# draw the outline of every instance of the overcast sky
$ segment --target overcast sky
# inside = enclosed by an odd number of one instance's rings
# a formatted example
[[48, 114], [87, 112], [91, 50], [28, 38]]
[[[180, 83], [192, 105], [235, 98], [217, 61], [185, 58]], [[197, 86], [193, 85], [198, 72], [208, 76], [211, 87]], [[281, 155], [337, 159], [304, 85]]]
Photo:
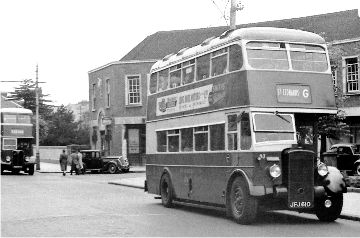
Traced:
[[[85, 0], [0, 0], [0, 26], [1, 31], [0, 44], [0, 80], [12, 80], [35, 79], [35, 68], [39, 64], [39, 81], [47, 82], [41, 85], [45, 94], [49, 94], [55, 105], [74, 103], [89, 99], [88, 92], [88, 71], [120, 59], [147, 36], [159, 31], [200, 28], [227, 25], [221, 13], [224, 9], [228, 0]], [[244, 9], [237, 13], [237, 24], [294, 18], [360, 8], [360, 0], [345, 0], [341, 1], [325, 0], [243, 0]], [[0, 83], [0, 91], [12, 91], [17, 84], [9, 83]]]

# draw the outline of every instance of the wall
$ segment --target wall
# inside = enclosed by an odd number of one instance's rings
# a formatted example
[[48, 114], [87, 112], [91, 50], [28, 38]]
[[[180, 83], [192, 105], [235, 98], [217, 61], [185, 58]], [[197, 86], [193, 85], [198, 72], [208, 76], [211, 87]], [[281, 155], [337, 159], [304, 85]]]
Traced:
[[[67, 150], [66, 149], [66, 146], [39, 146], [40, 161], [44, 161], [48, 160], [55, 161], [59, 161], [60, 154], [61, 154], [63, 149]], [[36, 147], [37, 146], [33, 145], [33, 154], [35, 157], [36, 153]]]

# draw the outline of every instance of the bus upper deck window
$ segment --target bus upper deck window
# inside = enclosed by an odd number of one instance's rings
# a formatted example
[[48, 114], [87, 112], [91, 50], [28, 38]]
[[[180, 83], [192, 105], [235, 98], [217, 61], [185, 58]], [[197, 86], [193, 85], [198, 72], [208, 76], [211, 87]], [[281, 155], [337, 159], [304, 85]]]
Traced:
[[212, 53], [211, 66], [211, 75], [214, 76], [218, 75], [225, 74], [227, 70], [227, 61], [228, 57], [227, 56], [228, 48], [224, 48], [216, 51]]
[[163, 91], [167, 89], [168, 87], [169, 73], [169, 69], [164, 69], [166, 70], [163, 70], [159, 72], [158, 87], [158, 91]]
[[195, 77], [195, 59], [193, 59], [189, 61], [183, 63], [182, 76], [182, 84], [184, 85], [193, 82]]
[[290, 55], [293, 69], [296, 70], [302, 71], [323, 72], [327, 70], [328, 68], [326, 53], [324, 48], [320, 46], [307, 45], [295, 44], [290, 44]]
[[3, 122], [6, 123], [14, 123], [18, 122], [16, 120], [16, 115], [8, 115], [4, 114], [3, 117]]
[[247, 50], [247, 55], [248, 61], [251, 66], [256, 69], [270, 69], [285, 70], [289, 69], [289, 64], [287, 56], [286, 48], [285, 47], [285, 43], [260, 42], [250, 42], [246, 44]]
[[149, 89], [151, 94], [156, 93], [157, 87], [157, 79], [158, 73], [156, 72], [157, 73], [152, 73], [150, 77], [150, 84]]
[[196, 79], [197, 81], [205, 79], [209, 77], [210, 65], [210, 54], [205, 54], [207, 55], [202, 56], [198, 58], [197, 57], [196, 63], [197, 77]]
[[174, 88], [180, 86], [181, 82], [181, 64], [177, 64], [179, 65], [173, 66], [170, 69], [170, 88]]
[[243, 63], [243, 59], [241, 46], [237, 45], [231, 45], [229, 48], [229, 71], [231, 72], [237, 70], [238, 70], [242, 67]]
[[28, 124], [31, 123], [31, 119], [29, 115], [18, 115], [18, 123]]

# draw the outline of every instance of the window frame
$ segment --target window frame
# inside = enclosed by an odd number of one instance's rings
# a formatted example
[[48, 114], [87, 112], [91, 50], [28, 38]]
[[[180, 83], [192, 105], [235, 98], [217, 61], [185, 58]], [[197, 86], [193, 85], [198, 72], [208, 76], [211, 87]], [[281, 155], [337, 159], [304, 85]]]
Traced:
[[93, 83], [92, 86], [92, 111], [95, 111], [96, 109], [96, 83]]
[[[142, 104], [142, 89], [141, 85], [142, 80], [141, 78], [141, 74], [128, 74], [130, 75], [125, 75], [125, 105], [128, 106], [141, 106]], [[138, 92], [130, 92], [130, 80], [132, 80], [137, 77], [138, 81]], [[138, 95], [139, 101], [134, 103], [130, 102], [130, 93], [136, 93], [140, 94]]]
[[[360, 83], [359, 66], [360, 56], [358, 55], [354, 55], [356, 56], [350, 56], [342, 57], [343, 75], [343, 92], [346, 94], [360, 94]], [[349, 90], [348, 70], [348, 65], [350, 65], [350, 64], [347, 64], [347, 60], [349, 60], [350, 59], [356, 59], [357, 61], [357, 63], [351, 65], [353, 65], [357, 64], [357, 80], [351, 80], [349, 81], [357, 85], [357, 90]], [[353, 74], [356, 76], [356, 73]]]
[[[2, 138], [2, 148], [0, 149], [5, 150], [16, 150], [18, 145], [17, 144], [17, 138]], [[15, 149], [12, 148], [8, 149], [3, 148], [6, 146], [9, 146], [5, 144], [5, 140], [8, 140], [15, 141]]]
[[105, 84], [106, 98], [106, 108], [110, 108], [111, 103], [110, 99], [111, 101], [110, 94], [111, 89], [110, 84], [110, 80], [109, 78], [105, 80]]

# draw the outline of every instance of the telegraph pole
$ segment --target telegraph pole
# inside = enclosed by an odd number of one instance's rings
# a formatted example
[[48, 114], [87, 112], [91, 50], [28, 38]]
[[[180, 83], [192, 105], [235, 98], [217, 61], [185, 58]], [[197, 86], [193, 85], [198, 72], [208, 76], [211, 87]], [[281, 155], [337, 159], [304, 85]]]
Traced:
[[236, 28], [236, 11], [241, 10], [243, 10], [244, 6], [241, 2], [240, 0], [231, 0], [230, 15], [230, 28], [231, 30], [235, 30]]
[[36, 100], [36, 170], [40, 170], [40, 163], [39, 146], [39, 100], [38, 75], [38, 65], [36, 65], [36, 80], [35, 84]]

